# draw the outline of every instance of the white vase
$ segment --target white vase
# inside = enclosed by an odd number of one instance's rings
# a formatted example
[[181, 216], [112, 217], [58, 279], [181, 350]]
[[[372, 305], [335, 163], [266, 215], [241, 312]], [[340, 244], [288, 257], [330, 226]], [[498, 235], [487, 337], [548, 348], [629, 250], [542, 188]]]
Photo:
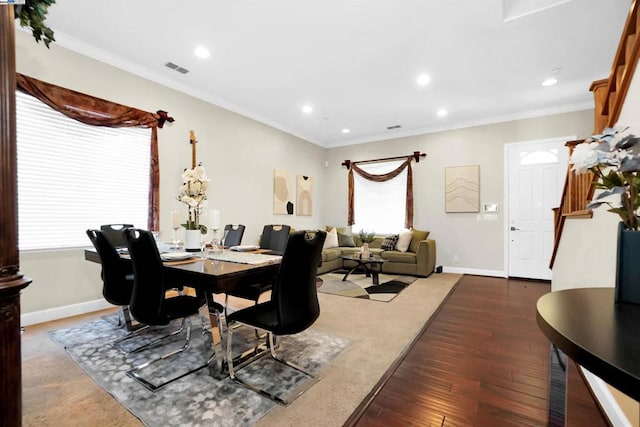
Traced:
[[362, 259], [369, 258], [370, 254], [369, 248], [369, 244], [365, 242], [365, 243], [362, 244], [361, 251], [361, 257]]
[[201, 230], [185, 230], [184, 243], [184, 249], [191, 252], [200, 251], [201, 249], [200, 239], [201, 239]]

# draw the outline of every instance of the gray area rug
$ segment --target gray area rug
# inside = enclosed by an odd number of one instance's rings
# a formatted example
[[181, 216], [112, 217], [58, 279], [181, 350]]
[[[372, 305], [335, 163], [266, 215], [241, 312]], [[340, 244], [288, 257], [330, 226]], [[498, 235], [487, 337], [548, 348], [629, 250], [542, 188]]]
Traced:
[[[181, 347], [184, 343], [185, 332], [139, 354], [125, 355], [107, 343], [124, 335], [126, 331], [117, 329], [101, 318], [70, 328], [50, 332], [50, 337], [57, 343], [63, 346], [88, 375], [121, 403], [147, 426], [237, 426], [252, 425], [277, 405], [271, 401], [227, 379], [217, 380], [210, 376], [206, 368], [181, 378], [154, 392], [150, 391], [126, 375], [126, 371], [140, 364]], [[278, 354], [319, 376], [323, 368], [350, 344], [349, 340], [313, 330], [308, 330], [300, 334], [281, 338]], [[185, 352], [140, 371], [143, 376], [158, 384], [165, 378], [171, 378], [202, 365], [211, 354], [204, 343], [208, 335], [202, 335], [201, 321], [196, 315], [189, 319], [192, 325], [191, 346]], [[265, 357], [242, 370], [238, 375], [247, 380], [282, 395], [293, 389], [309, 378], [300, 373]], [[255, 345], [257, 341], [253, 329], [240, 327], [234, 334], [234, 350], [238, 348], [238, 353]], [[159, 336], [166, 334], [166, 329], [146, 333], [126, 344], [134, 347], [148, 340], [152, 335]], [[172, 323], [169, 330], [177, 329], [180, 323]]]
[[379, 274], [379, 285], [374, 285], [371, 278], [362, 273], [355, 272], [348, 275], [347, 280], [343, 281], [344, 273], [339, 271], [336, 272], [323, 274], [317, 278], [318, 292], [357, 298], [386, 302], [393, 300], [398, 294], [417, 279], [413, 276], [401, 275]]

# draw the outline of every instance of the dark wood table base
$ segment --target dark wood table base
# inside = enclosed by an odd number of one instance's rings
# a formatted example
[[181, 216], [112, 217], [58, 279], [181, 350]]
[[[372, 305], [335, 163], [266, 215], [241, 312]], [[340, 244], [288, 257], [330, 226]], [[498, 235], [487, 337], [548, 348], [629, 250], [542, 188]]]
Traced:
[[380, 259], [361, 259], [350, 257], [346, 257], [342, 259], [354, 261], [358, 263], [346, 273], [341, 281], [346, 281], [348, 276], [355, 271], [361, 267], [365, 270], [366, 277], [372, 277], [372, 283], [375, 285], [379, 285], [379, 274], [381, 271], [382, 264], [384, 261]]

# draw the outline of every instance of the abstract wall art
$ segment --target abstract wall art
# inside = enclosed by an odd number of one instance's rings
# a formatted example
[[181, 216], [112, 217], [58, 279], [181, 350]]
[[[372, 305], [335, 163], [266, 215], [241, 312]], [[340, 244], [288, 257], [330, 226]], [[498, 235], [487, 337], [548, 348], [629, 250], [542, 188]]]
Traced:
[[296, 180], [296, 215], [311, 216], [313, 211], [313, 185], [312, 187], [313, 179], [309, 176], [297, 175]]
[[449, 167], [445, 168], [445, 212], [449, 213], [466, 212], [479, 212], [480, 203], [479, 202], [479, 165], [472, 165], [468, 166]]
[[274, 214], [293, 215], [294, 211], [295, 183], [295, 176], [288, 172], [276, 169], [274, 172]]

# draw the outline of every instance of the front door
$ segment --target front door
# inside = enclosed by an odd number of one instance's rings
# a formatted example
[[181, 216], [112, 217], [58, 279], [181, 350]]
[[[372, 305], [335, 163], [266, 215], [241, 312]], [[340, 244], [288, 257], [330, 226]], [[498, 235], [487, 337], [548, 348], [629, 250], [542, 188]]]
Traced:
[[552, 209], [559, 207], [568, 163], [568, 148], [564, 146], [565, 142], [576, 138], [564, 137], [562, 138], [511, 144], [507, 145], [508, 207], [507, 235], [508, 239], [508, 276], [515, 277], [550, 280], [552, 276], [549, 265], [554, 243], [554, 214]]

